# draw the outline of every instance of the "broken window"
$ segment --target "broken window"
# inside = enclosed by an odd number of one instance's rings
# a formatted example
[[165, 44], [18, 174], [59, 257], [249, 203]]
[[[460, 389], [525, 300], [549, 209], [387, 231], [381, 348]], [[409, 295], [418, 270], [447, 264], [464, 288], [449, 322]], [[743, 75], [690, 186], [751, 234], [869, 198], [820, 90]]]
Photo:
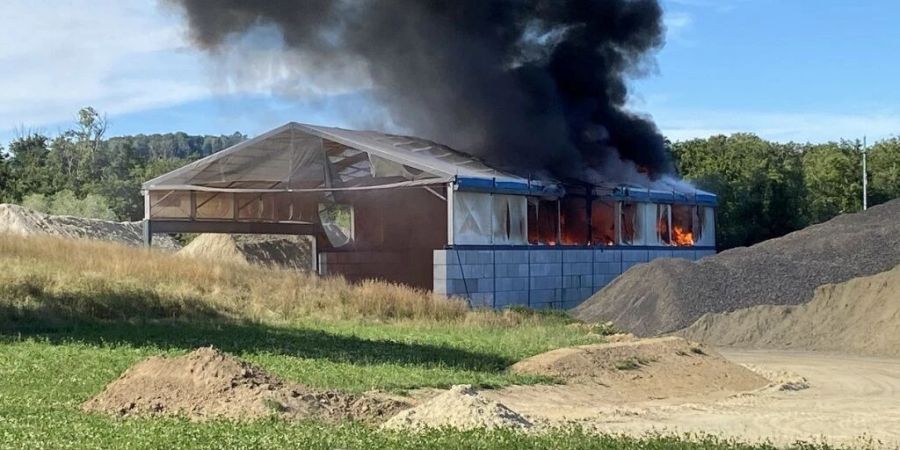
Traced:
[[352, 242], [353, 238], [353, 208], [349, 205], [334, 203], [321, 203], [319, 206], [319, 217], [325, 233], [333, 247], [342, 247]]
[[671, 229], [670, 212], [671, 210], [670, 205], [664, 204], [657, 204], [656, 228], [658, 241], [666, 245], [671, 244]]
[[616, 241], [615, 218], [615, 203], [607, 201], [593, 200], [591, 208], [591, 245], [615, 245]]
[[640, 219], [640, 205], [636, 203], [620, 203], [620, 243], [624, 245], [633, 245], [641, 242], [641, 231], [642, 223]]
[[587, 245], [589, 241], [589, 227], [587, 199], [579, 197], [565, 197], [560, 202], [560, 217], [561, 239], [563, 245]]
[[683, 246], [692, 246], [701, 238], [702, 232], [702, 208], [691, 205], [672, 205], [671, 210], [672, 240], [672, 245]]
[[558, 243], [558, 235], [559, 213], [558, 202], [554, 200], [551, 201], [534, 198], [529, 198], [527, 206], [527, 216], [528, 242], [532, 244], [555, 245]]
[[521, 196], [504, 195], [492, 194], [493, 214], [493, 244], [516, 245], [525, 244], [526, 240], [524, 235], [526, 208], [526, 198]]

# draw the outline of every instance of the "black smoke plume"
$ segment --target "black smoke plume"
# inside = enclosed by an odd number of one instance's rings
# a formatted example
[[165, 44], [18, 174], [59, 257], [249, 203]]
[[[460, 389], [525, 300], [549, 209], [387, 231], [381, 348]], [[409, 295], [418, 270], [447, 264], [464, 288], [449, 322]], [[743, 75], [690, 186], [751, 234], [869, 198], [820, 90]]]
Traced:
[[265, 25], [280, 29], [286, 48], [320, 71], [340, 71], [347, 60], [360, 61], [376, 98], [387, 111], [392, 122], [417, 134], [465, 151], [527, 175], [548, 174], [563, 178], [593, 181], [627, 178], [624, 168], [642, 167], [655, 178], [671, 171], [664, 140], [652, 122], [623, 109], [627, 99], [626, 77], [640, 74], [652, 61], [648, 57], [664, 43], [662, 11], [656, 0], [166, 0], [183, 8], [192, 37], [199, 46], [214, 53], [230, 43], [230, 39]]

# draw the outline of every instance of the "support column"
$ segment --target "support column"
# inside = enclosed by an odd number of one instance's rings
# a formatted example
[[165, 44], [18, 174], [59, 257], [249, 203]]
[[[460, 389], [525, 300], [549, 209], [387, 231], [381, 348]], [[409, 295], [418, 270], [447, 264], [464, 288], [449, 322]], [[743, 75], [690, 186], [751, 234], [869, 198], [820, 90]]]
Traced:
[[151, 216], [151, 208], [150, 195], [149, 191], [142, 191], [144, 199], [144, 218], [142, 222], [142, 232], [143, 243], [147, 248], [151, 247], [152, 243], [152, 232], [150, 220]]
[[149, 219], [144, 219], [142, 222], [143, 234], [142, 232], [143, 242], [144, 246], [151, 247], [152, 243], [152, 234], [151, 223]]
[[446, 197], [447, 207], [447, 246], [454, 246], [454, 200], [455, 194], [454, 185], [452, 182], [447, 184], [447, 193]]

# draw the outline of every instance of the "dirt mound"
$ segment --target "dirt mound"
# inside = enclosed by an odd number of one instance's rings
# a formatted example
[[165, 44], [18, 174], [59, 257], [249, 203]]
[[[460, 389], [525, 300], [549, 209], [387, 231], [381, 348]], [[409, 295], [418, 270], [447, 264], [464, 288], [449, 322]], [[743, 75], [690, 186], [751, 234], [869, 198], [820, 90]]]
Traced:
[[727, 313], [705, 315], [687, 329], [677, 332], [687, 338], [724, 346], [828, 351], [887, 356], [900, 356], [900, 271], [900, 265], [891, 270], [871, 276], [856, 278], [840, 284], [825, 285], [818, 288], [811, 302], [797, 306], [758, 306]]
[[[143, 245], [143, 231], [141, 222], [118, 222], [69, 216], [47, 215], [15, 204], [0, 204], [0, 233], [6, 233], [24, 235], [46, 234], [70, 238], [77, 238], [101, 240], [118, 242], [134, 246]], [[181, 247], [177, 242], [169, 237], [160, 235], [153, 238], [153, 246], [173, 250]]]
[[769, 380], [769, 384], [762, 390], [769, 391], [799, 391], [810, 388], [807, 378], [792, 371], [778, 370], [773, 370], [750, 364], [744, 364], [743, 366], [752, 371]]
[[526, 429], [533, 426], [528, 420], [500, 403], [486, 399], [479, 394], [469, 385], [458, 385], [439, 395], [413, 408], [402, 411], [384, 423], [383, 427], [391, 429], [412, 429], [435, 428], [448, 426], [459, 429], [488, 428], [503, 428]]
[[86, 411], [110, 413], [122, 416], [165, 415], [180, 415], [195, 419], [221, 418], [248, 419], [277, 416], [293, 419], [309, 419], [340, 420], [344, 419], [375, 420], [390, 416], [408, 405], [391, 399], [380, 399], [373, 395], [356, 396], [332, 391], [317, 391], [302, 385], [288, 384], [250, 364], [208, 346], [179, 357], [152, 357], [133, 366], [96, 396], [83, 404], [82, 409]]
[[891, 269], [900, 261], [900, 199], [871, 208], [863, 213], [842, 215], [827, 222], [749, 247], [733, 249], [695, 262], [673, 259], [660, 259], [633, 267], [572, 311], [576, 317], [587, 322], [613, 321], [616, 326], [640, 336], [650, 336], [674, 331], [688, 326], [707, 313], [726, 312], [757, 305], [797, 305], [811, 300], [816, 288], [824, 284], [844, 282], [856, 277], [870, 275]]
[[311, 239], [305, 236], [259, 235], [201, 234], [192, 241], [180, 251], [179, 255], [224, 261], [260, 265], [304, 271], [311, 271], [313, 258]]
[[604, 344], [597, 344], [563, 348], [540, 354], [516, 363], [511, 369], [517, 373], [549, 376], [569, 382], [582, 383], [596, 383], [609, 389], [610, 400], [633, 401], [671, 397], [684, 397], [720, 393], [734, 393], [758, 389], [766, 386], [770, 382], [751, 370], [728, 361], [712, 350], [676, 337], [665, 337]]

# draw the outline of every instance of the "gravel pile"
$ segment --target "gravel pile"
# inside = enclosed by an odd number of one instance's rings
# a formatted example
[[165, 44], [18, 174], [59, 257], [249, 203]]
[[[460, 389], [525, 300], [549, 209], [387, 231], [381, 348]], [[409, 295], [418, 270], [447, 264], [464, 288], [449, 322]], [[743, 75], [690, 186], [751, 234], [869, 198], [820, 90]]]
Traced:
[[407, 429], [418, 430], [432, 428], [452, 427], [457, 429], [494, 428], [527, 429], [532, 427], [531, 423], [524, 417], [500, 403], [486, 399], [469, 385], [457, 385], [437, 396], [415, 407], [400, 412], [382, 425], [385, 429]]
[[689, 327], [678, 332], [682, 336], [716, 345], [750, 348], [812, 350], [895, 357], [900, 355], [900, 265], [892, 270], [871, 276], [856, 278], [840, 284], [820, 286], [811, 302], [801, 305], [762, 305], [726, 313], [708, 314]]
[[[34, 235], [45, 234], [69, 238], [89, 239], [119, 242], [127, 245], [138, 246], [143, 245], [143, 230], [141, 222], [119, 222], [68, 216], [48, 215], [14, 204], [0, 204], [0, 233], [7, 233], [21, 235]], [[153, 246], [164, 249], [173, 250], [180, 248], [178, 242], [168, 236], [158, 235], [153, 238]]]
[[561, 348], [527, 358], [513, 365], [510, 369], [513, 373], [544, 376], [569, 383], [587, 383], [596, 385], [595, 393], [612, 402], [624, 402], [643, 401], [661, 398], [686, 398], [701, 395], [731, 394], [759, 389], [767, 385], [768, 380], [744, 367], [727, 360], [713, 350], [678, 337], [669, 336], [613, 343], [595, 344]]
[[827, 222], [749, 247], [732, 249], [696, 262], [674, 259], [661, 259], [633, 267], [572, 311], [576, 318], [590, 322], [612, 321], [615, 325], [639, 336], [650, 336], [674, 331], [688, 326], [707, 313], [726, 312], [757, 305], [796, 305], [811, 301], [816, 288], [824, 284], [840, 282], [889, 270], [900, 263], [900, 199], [871, 208], [863, 213], [842, 215]]
[[308, 272], [312, 270], [313, 263], [312, 238], [307, 236], [276, 235], [228, 234], [201, 234], [177, 253], [182, 256], [195, 257], [238, 263], [258, 265]]

